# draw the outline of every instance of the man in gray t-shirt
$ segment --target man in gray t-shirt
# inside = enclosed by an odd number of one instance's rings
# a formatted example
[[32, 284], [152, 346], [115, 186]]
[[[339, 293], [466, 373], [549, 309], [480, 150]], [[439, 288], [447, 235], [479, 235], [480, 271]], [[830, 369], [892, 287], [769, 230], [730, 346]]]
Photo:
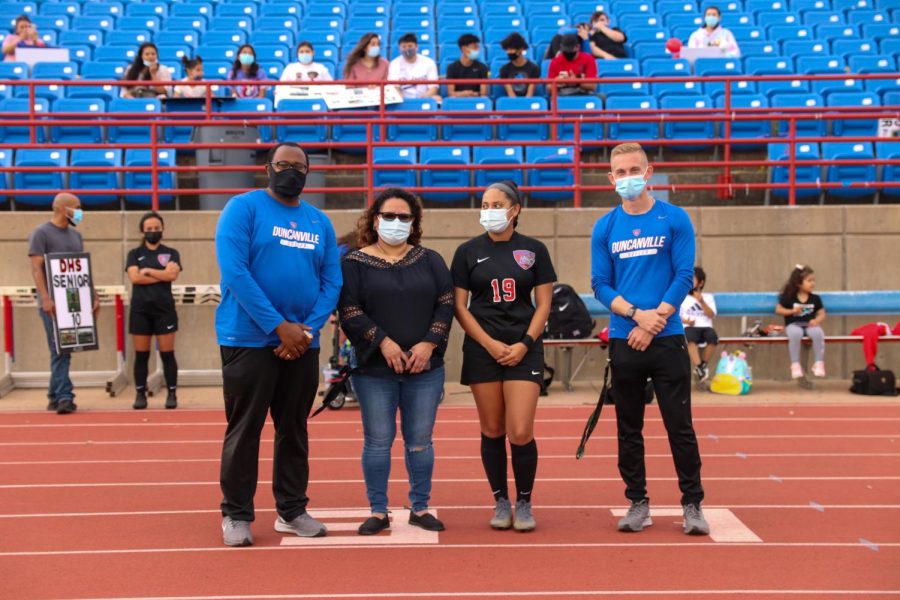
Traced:
[[[76, 410], [72, 383], [69, 374], [71, 355], [57, 353], [54, 337], [53, 319], [55, 314], [55, 305], [48, 292], [44, 259], [44, 254], [59, 252], [83, 252], [82, 235], [73, 228], [81, 222], [83, 215], [80, 200], [74, 195], [67, 193], [60, 193], [55, 197], [52, 205], [53, 213], [51, 220], [35, 228], [29, 236], [29, 248], [28, 253], [31, 260], [32, 274], [36, 286], [40, 314], [47, 336], [51, 357], [51, 374], [48, 392], [48, 410], [54, 410], [59, 414], [66, 414]], [[94, 293], [93, 311], [95, 315], [99, 307], [96, 293]]]

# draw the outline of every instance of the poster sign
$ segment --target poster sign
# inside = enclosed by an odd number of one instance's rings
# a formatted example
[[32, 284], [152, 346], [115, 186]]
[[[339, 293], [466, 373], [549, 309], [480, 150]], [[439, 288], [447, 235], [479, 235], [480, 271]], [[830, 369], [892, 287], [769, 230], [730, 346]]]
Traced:
[[900, 118], [886, 118], [882, 119], [879, 119], [879, 125], [878, 138], [889, 138], [900, 139]]
[[[324, 101], [329, 110], [376, 107], [380, 106], [381, 100], [381, 89], [377, 87], [359, 86], [331, 85], [307, 86], [297, 85], [291, 86], [286, 98], [318, 98]], [[385, 105], [402, 103], [403, 99], [396, 86], [385, 86]]]
[[98, 349], [98, 337], [93, 311], [90, 253], [50, 253], [44, 255], [48, 292], [55, 305], [55, 316], [54, 325], [57, 350], [61, 354]]

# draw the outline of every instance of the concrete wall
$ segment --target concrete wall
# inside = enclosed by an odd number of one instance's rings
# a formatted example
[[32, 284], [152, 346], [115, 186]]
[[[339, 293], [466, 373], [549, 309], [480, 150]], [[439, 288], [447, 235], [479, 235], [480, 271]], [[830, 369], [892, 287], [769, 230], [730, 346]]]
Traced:
[[[795, 263], [807, 263], [815, 267], [820, 290], [898, 289], [900, 276], [900, 206], [843, 206], [835, 207], [741, 207], [688, 209], [697, 231], [698, 259], [709, 275], [707, 292], [774, 290], [780, 286]], [[607, 209], [526, 209], [520, 221], [520, 232], [543, 239], [550, 251], [560, 279], [582, 292], [589, 292], [589, 239], [593, 224]], [[80, 228], [91, 256], [98, 285], [123, 284], [126, 279], [123, 269], [126, 252], [139, 243], [138, 224], [140, 213], [88, 212]], [[187, 212], [167, 215], [166, 243], [180, 250], [185, 269], [178, 283], [185, 284], [218, 283], [213, 243], [217, 213]], [[181, 306], [178, 359], [182, 369], [215, 369], [219, 363], [213, 328], [214, 306]], [[45, 213], [4, 213], [0, 221], [1, 286], [31, 285], [26, 239], [32, 229], [50, 216]], [[424, 244], [440, 252], [449, 263], [458, 244], [481, 231], [476, 210], [443, 209], [426, 212]], [[47, 351], [36, 309], [15, 309], [17, 357], [14, 371], [46, 370]], [[116, 363], [113, 309], [108, 306], [100, 315], [101, 350], [74, 357], [73, 370], [106, 370]], [[787, 348], [757, 349], [751, 356], [757, 378], [786, 378]], [[859, 345], [829, 348], [827, 365], [832, 376], [845, 378], [863, 363]], [[461, 329], [454, 325], [448, 359], [448, 378], [457, 379], [460, 365]], [[859, 324], [876, 318], [830, 318], [824, 326], [829, 333], [846, 333]], [[355, 227], [358, 211], [335, 211], [330, 214], [339, 235]], [[878, 359], [882, 367], [900, 369], [900, 348], [883, 346]], [[595, 351], [580, 377], [597, 378], [601, 354]], [[718, 325], [722, 334], [738, 334], [740, 329], [736, 319], [721, 319]], [[326, 348], [321, 355], [325, 360], [330, 353]], [[322, 340], [331, 339], [328, 330]]]

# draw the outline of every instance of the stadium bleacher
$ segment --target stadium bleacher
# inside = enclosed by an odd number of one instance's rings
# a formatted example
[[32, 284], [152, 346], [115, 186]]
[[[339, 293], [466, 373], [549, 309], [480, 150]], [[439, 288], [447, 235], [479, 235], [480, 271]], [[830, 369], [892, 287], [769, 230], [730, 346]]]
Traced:
[[[71, 49], [71, 63], [0, 63], [0, 80], [119, 79], [141, 43], [151, 41], [159, 46], [161, 61], [181, 78], [181, 56], [202, 55], [207, 79], [225, 79], [240, 44], [251, 42], [266, 73], [275, 79], [293, 58], [297, 41], [307, 40], [316, 45], [316, 60], [340, 74], [347, 54], [365, 31], [377, 31], [383, 35], [382, 53], [388, 58], [396, 55], [398, 37], [412, 31], [420, 38], [420, 50], [444, 67], [459, 56], [456, 39], [462, 33], [473, 33], [482, 39], [484, 60], [495, 67], [504, 61], [498, 42], [513, 30], [522, 34], [531, 46], [530, 58], [547, 70], [548, 61], [535, 54], [561, 26], [586, 21], [594, 10], [605, 10], [628, 37], [629, 59], [598, 62], [599, 77], [660, 77], [692, 74], [691, 64], [671, 57], [663, 45], [670, 36], [684, 41], [699, 25], [705, 6], [716, 4], [722, 11], [722, 24], [732, 30], [741, 48], [741, 58], [699, 59], [692, 72], [701, 79], [691, 82], [599, 84], [597, 96], [560, 99], [561, 114], [610, 114], [617, 110], [712, 108], [724, 106], [725, 83], [702, 81], [706, 76], [837, 74], [845, 78], [811, 82], [800, 80], [732, 83], [731, 102], [735, 108], [772, 108], [772, 121], [735, 123], [730, 130], [734, 138], [755, 140], [735, 147], [749, 149], [765, 147], [765, 137], [787, 134], [786, 122], [776, 109], [795, 107], [877, 107], [900, 99], [900, 78], [861, 81], [853, 75], [897, 72], [900, 55], [900, 0], [732, 0], [724, 2], [685, 0], [620, 1], [470, 0], [354, 0], [352, 12], [346, 0], [97, 1], [0, 1], [11, 26], [16, 14], [30, 15], [46, 43]], [[548, 112], [547, 98], [502, 98], [502, 86], [492, 86], [492, 97], [447, 99], [441, 110], [483, 112], [484, 124], [436, 124], [387, 126], [387, 140], [407, 143], [440, 140], [456, 144], [491, 139], [524, 144], [551, 139], [549, 125], [533, 122], [492, 124], [493, 111]], [[87, 112], [93, 115], [129, 112], [163, 113], [157, 100], [123, 101], [112, 86], [46, 86], [36, 88], [36, 111], [43, 114]], [[578, 127], [584, 148], [601, 139], [713, 139], [722, 129], [712, 122], [670, 123], [584, 123]], [[99, 126], [38, 128], [36, 141], [57, 144], [92, 141], [112, 144], [149, 141], [148, 128]], [[279, 126], [261, 138], [322, 143], [365, 140], [365, 126], [342, 126]], [[798, 121], [799, 136], [875, 136], [875, 120], [846, 119], [834, 121]], [[446, 154], [456, 146], [436, 152], [426, 148], [403, 155], [379, 151], [378, 160], [452, 161], [464, 156], [469, 163], [497, 159], [477, 146]], [[883, 152], [897, 153], [879, 144], [868, 144], [860, 151], [837, 140], [829, 144], [803, 143], [803, 155], [881, 158]], [[5, 113], [28, 113], [28, 87], [0, 84], [0, 109]], [[273, 107], [276, 112], [319, 114], [326, 107], [319, 101], [290, 100]], [[26, 127], [0, 127], [0, 143], [26, 142], [31, 138]], [[572, 183], [567, 170], [533, 171], [532, 180]], [[439, 108], [433, 101], [406, 101], [396, 110], [429, 112]], [[190, 127], [171, 127], [164, 133], [167, 144], [189, 140]], [[847, 169], [809, 167], [825, 180], [846, 179]], [[55, 162], [94, 160], [79, 153], [49, 150], [57, 155]], [[13, 164], [34, 160], [30, 150], [4, 151]], [[434, 185], [452, 185], [446, 175], [458, 171], [426, 171]], [[557, 140], [573, 140], [574, 124], [558, 126]], [[379, 181], [408, 181], [402, 171], [379, 174]], [[250, 110], [272, 112], [270, 99], [255, 104]], [[17, 185], [32, 186], [40, 178], [16, 176]], [[543, 159], [528, 151], [515, 159], [537, 162]], [[780, 144], [768, 148], [769, 157], [784, 154]], [[681, 149], [706, 151], [713, 146], [695, 144]], [[490, 180], [492, 173], [478, 173], [480, 182]], [[549, 192], [543, 197], [563, 199], [563, 194]], [[222, 85], [215, 93], [228, 94], [230, 89]], [[849, 178], [871, 175], [863, 169]], [[776, 168], [770, 175], [776, 181], [781, 175]], [[895, 172], [884, 168], [881, 179]], [[126, 152], [117, 160], [129, 163]]]

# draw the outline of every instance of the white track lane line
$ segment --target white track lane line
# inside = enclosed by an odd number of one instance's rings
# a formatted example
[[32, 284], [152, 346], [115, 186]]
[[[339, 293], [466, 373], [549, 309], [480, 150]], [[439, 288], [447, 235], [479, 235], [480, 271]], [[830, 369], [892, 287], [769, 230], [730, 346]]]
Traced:
[[323, 594], [296, 594], [185, 596], [119, 597], [109, 597], [78, 600], [315, 600], [383, 598], [511, 598], [534, 597], [617, 597], [712, 596], [769, 595], [800, 596], [900, 596], [900, 590], [866, 590], [754, 589], [726, 589], [720, 590], [703, 589], [699, 590], [594, 590], [479, 592], [406, 592]]

